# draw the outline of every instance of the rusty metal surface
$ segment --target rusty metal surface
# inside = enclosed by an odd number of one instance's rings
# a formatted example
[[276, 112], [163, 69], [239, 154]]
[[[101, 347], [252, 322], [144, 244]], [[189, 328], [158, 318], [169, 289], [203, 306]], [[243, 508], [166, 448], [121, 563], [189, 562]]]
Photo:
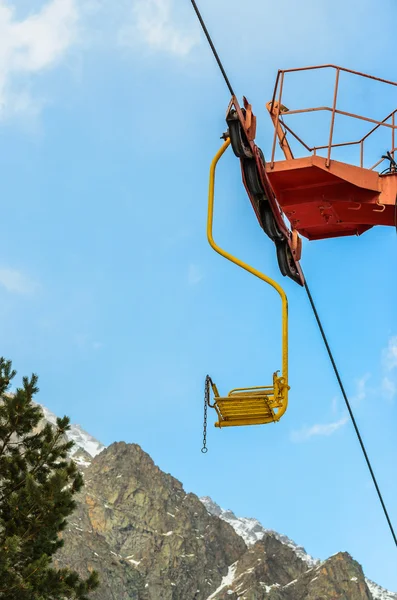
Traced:
[[[315, 154], [321, 150], [327, 150], [327, 167], [330, 163], [333, 148], [356, 145], [360, 145], [360, 167], [364, 166], [364, 145], [366, 140], [382, 126], [391, 130], [391, 153], [394, 157], [395, 147], [395, 131], [397, 127], [395, 116], [397, 112], [397, 108], [380, 121], [367, 116], [344, 111], [337, 107], [337, 101], [340, 84], [339, 77], [341, 72], [347, 73], [396, 87], [397, 83], [395, 82], [338, 66], [330, 64], [326, 65], [312, 66], [278, 71], [275, 85], [271, 101], [266, 104], [275, 128], [271, 158], [271, 164], [274, 164], [276, 145], [278, 139], [286, 159], [291, 159], [288, 149], [287, 133], [292, 136], [309, 152]], [[281, 111], [285, 74], [321, 69], [334, 69], [336, 73], [333, 95], [333, 105], [302, 108], [291, 110], [286, 109]], [[283, 118], [288, 115], [309, 113], [329, 110], [332, 114], [328, 140], [328, 144], [317, 144], [313, 146], [308, 145], [292, 128], [285, 123]], [[334, 144], [333, 137], [336, 115], [342, 115], [376, 125], [360, 139]], [[374, 169], [383, 162], [382, 159], [370, 168]]]
[[[235, 110], [256, 163], [261, 183], [268, 199], [277, 225], [286, 237], [296, 266], [300, 274], [301, 241], [298, 234], [312, 240], [351, 235], [360, 235], [372, 227], [378, 225], [395, 226], [397, 187], [397, 169], [389, 162], [390, 168], [378, 173], [376, 169], [386, 160], [384, 156], [369, 168], [364, 168], [366, 142], [380, 129], [390, 133], [390, 156], [394, 157], [396, 149], [397, 107], [380, 121], [369, 116], [350, 112], [339, 106], [340, 73], [345, 72], [397, 88], [397, 83], [334, 65], [322, 65], [278, 71], [272, 99], [266, 106], [273, 123], [274, 131], [270, 161], [264, 163], [255, 144], [256, 120], [248, 100], [244, 97], [244, 109], [240, 108], [237, 99], [233, 96], [228, 108]], [[335, 72], [332, 106], [294, 107], [290, 110], [283, 103], [283, 93], [288, 73], [332, 68]], [[285, 117], [305, 113], [313, 113], [327, 110], [331, 115], [327, 140], [312, 146], [293, 130], [291, 122], [287, 124]], [[371, 127], [361, 138], [334, 142], [335, 123], [340, 116], [369, 123]], [[357, 146], [357, 164], [351, 164], [335, 160], [332, 153], [336, 149]], [[250, 193], [242, 170], [243, 182], [259, 222], [261, 219], [255, 199]], [[285, 160], [275, 160], [277, 142], [285, 156]], [[296, 158], [294, 152], [299, 144], [307, 154], [302, 158]], [[285, 217], [290, 222], [290, 228], [286, 224]], [[294, 151], [290, 144], [294, 140]]]
[[[345, 72], [397, 88], [397, 83], [334, 65], [321, 65], [278, 71], [272, 99], [266, 106], [274, 126], [274, 135], [270, 162], [266, 164], [267, 175], [278, 203], [294, 229], [309, 239], [321, 239], [349, 235], [360, 235], [375, 225], [395, 226], [395, 210], [397, 194], [397, 170], [391, 162], [389, 168], [379, 173], [375, 170], [387, 159], [384, 155], [369, 168], [364, 168], [365, 149], [367, 141], [380, 129], [390, 133], [390, 154], [393, 159], [396, 149], [397, 108], [380, 121], [370, 116], [349, 112], [338, 106], [339, 90], [341, 85], [340, 73]], [[288, 73], [332, 68], [335, 72], [332, 105], [287, 109], [283, 104], [283, 92]], [[310, 145], [294, 131], [290, 121], [286, 124], [286, 116], [313, 112], [330, 111], [331, 116], [327, 142]], [[360, 138], [334, 143], [335, 122], [339, 116], [370, 123], [372, 127]], [[357, 164], [351, 164], [335, 160], [332, 155], [333, 149], [358, 146]], [[302, 158], [295, 158], [288, 140], [294, 140], [294, 148], [300, 145], [309, 155]], [[286, 160], [275, 160], [277, 140]], [[383, 146], [378, 154], [383, 152]]]
[[293, 227], [306, 238], [313, 240], [350, 235], [360, 235], [375, 225], [394, 226], [397, 191], [397, 173], [380, 176], [377, 172], [332, 160], [330, 166], [326, 166], [326, 157], [313, 156], [292, 160], [276, 161], [273, 168], [268, 163], [266, 167], [269, 179], [280, 206]]

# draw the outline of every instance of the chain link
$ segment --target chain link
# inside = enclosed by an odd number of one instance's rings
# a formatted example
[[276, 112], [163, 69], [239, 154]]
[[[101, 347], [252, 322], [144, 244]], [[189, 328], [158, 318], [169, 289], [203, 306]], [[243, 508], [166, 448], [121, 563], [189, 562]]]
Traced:
[[204, 405], [204, 410], [203, 433], [203, 446], [201, 450], [202, 453], [207, 453], [208, 449], [206, 445], [207, 427], [207, 409], [209, 404], [210, 398], [210, 387], [211, 379], [207, 374], [205, 381]]

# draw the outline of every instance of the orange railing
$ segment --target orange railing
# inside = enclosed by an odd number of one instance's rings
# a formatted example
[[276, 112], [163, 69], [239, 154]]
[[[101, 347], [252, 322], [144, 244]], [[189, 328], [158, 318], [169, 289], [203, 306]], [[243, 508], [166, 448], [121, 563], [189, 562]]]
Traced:
[[[344, 72], [393, 86], [397, 87], [397, 83], [334, 65], [329, 65], [312, 66], [278, 71], [272, 99], [269, 104], [269, 108], [275, 127], [271, 159], [271, 168], [274, 164], [277, 139], [279, 136], [280, 145], [287, 141], [288, 133], [292, 136], [309, 152], [315, 154], [321, 150], [327, 150], [327, 156], [326, 165], [329, 166], [333, 148], [360, 145], [360, 167], [364, 166], [364, 145], [366, 140], [377, 130], [381, 127], [391, 128], [391, 147], [390, 152], [393, 157], [396, 150], [395, 142], [396, 118], [397, 108], [380, 121], [371, 118], [341, 110], [337, 106], [340, 73]], [[320, 69], [335, 69], [335, 80], [332, 107], [324, 106], [307, 108], [295, 110], [289, 110], [282, 106], [283, 91], [285, 77], [287, 73], [315, 70]], [[317, 111], [331, 111], [331, 120], [329, 133], [328, 144], [310, 147], [284, 121], [285, 115], [308, 113]], [[376, 125], [359, 140], [338, 143], [333, 143], [335, 121], [336, 115], [342, 115], [374, 124]], [[374, 169], [386, 159], [382, 158], [369, 169]], [[280, 131], [282, 131], [282, 137], [280, 140]]]

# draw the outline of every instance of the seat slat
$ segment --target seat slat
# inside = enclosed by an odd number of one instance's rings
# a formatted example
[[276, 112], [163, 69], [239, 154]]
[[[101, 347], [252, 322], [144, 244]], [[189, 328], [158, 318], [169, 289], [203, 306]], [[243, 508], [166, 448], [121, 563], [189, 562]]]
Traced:
[[272, 415], [271, 417], [267, 417], [255, 419], [245, 418], [243, 417], [238, 419], [232, 420], [222, 420], [215, 423], [215, 427], [221, 428], [226, 427], [238, 426], [251, 425], [260, 425], [268, 423], [275, 421]]
[[218, 422], [214, 424], [217, 427], [264, 424], [277, 421], [277, 413], [273, 412], [283, 406], [283, 399], [279, 397], [278, 387], [276, 392], [275, 386], [263, 386], [252, 388], [236, 388], [230, 391], [227, 397], [220, 397], [215, 391], [214, 403], [218, 416]]
[[274, 401], [274, 397], [270, 396], [259, 397], [254, 395], [250, 396], [248, 395], [243, 397], [239, 396], [232, 397], [226, 396], [228, 397], [220, 397], [216, 398], [216, 402], [220, 404], [220, 402], [233, 404], [236, 403], [251, 403], [249, 402], [266, 404], [270, 401]]
[[223, 419], [229, 418], [227, 417], [245, 416], [254, 418], [263, 416], [265, 417], [269, 416], [273, 414], [272, 409], [268, 405], [264, 405], [252, 404], [248, 406], [246, 405], [226, 403], [223, 403], [218, 406], [219, 411]]
[[270, 406], [273, 403], [267, 402], [230, 402], [224, 401], [222, 402], [217, 402], [218, 407], [223, 407], [227, 409], [229, 408], [233, 409], [235, 407], [244, 408], [242, 409], [248, 410], [257, 408], [260, 409]]
[[224, 402], [218, 402], [217, 404], [219, 408], [232, 409], [235, 407], [246, 410], [257, 409], [261, 409], [269, 406], [269, 403], [260, 403], [256, 402], [246, 403], [234, 402], [236, 403]]

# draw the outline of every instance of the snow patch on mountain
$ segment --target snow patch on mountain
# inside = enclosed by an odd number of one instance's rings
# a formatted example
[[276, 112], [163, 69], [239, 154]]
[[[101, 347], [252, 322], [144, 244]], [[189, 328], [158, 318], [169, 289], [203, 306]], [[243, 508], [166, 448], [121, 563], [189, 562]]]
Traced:
[[[320, 565], [321, 561], [310, 556], [303, 547], [298, 545], [286, 536], [272, 530], [264, 528], [262, 524], [257, 519], [242, 517], [238, 517], [230, 510], [226, 510], [222, 508], [209, 497], [201, 497], [200, 499], [209, 514], [216, 516], [227, 522], [233, 527], [237, 534], [243, 538], [247, 546], [251, 546], [264, 537], [264, 535], [272, 535], [282, 543], [290, 547], [296, 554], [300, 558], [310, 567], [315, 567]], [[397, 594], [389, 591], [368, 579], [365, 580], [374, 600], [397, 600]]]
[[322, 562], [314, 558], [307, 553], [303, 547], [298, 545], [286, 536], [269, 529], [264, 528], [262, 524], [257, 519], [242, 517], [238, 517], [230, 510], [224, 510], [209, 497], [202, 497], [200, 499], [209, 514], [216, 516], [227, 522], [233, 527], [237, 534], [243, 538], [248, 547], [262, 539], [266, 535], [271, 535], [284, 544], [291, 548], [296, 554], [300, 558], [310, 567], [318, 566]]
[[366, 583], [371, 593], [374, 600], [397, 600], [397, 593], [390, 592], [368, 579], [366, 579]]
[[210, 600], [214, 599], [221, 590], [226, 587], [231, 586], [234, 580], [235, 576], [235, 572], [237, 567], [237, 563], [235, 563], [230, 566], [229, 566], [227, 575], [223, 577], [220, 586], [206, 599]]
[[[88, 453], [93, 458], [105, 449], [104, 445], [82, 429], [80, 425], [75, 424], [71, 424], [70, 430], [66, 433], [68, 440], [73, 441], [75, 445], [71, 453], [72, 456], [78, 452], [81, 449]], [[44, 406], [40, 404], [40, 408], [42, 409], [45, 419], [53, 425], [56, 425], [56, 415], [54, 414]]]

